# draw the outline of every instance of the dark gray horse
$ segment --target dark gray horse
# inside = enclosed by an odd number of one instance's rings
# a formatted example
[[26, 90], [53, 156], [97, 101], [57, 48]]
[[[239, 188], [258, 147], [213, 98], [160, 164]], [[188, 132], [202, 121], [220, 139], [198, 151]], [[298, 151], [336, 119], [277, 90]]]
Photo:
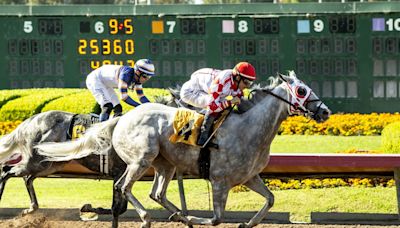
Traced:
[[[44, 157], [37, 154], [33, 147], [39, 143], [48, 142], [63, 142], [69, 140], [68, 133], [72, 120], [75, 114], [61, 111], [48, 111], [33, 116], [22, 122], [14, 131], [0, 139], [0, 162], [2, 169], [0, 180], [0, 199], [1, 199], [7, 180], [12, 177], [23, 177], [30, 197], [31, 203], [30, 208], [23, 210], [23, 214], [31, 213], [38, 209], [39, 207], [33, 184], [34, 178], [47, 176], [63, 169], [67, 162], [52, 162], [44, 161]], [[126, 169], [126, 165], [118, 156], [111, 147], [107, 153], [109, 162], [108, 166], [109, 170], [104, 170], [98, 155], [93, 155], [77, 160], [77, 162], [100, 175], [111, 177], [114, 181], [118, 180]], [[113, 201], [111, 210], [100, 210], [104, 213], [113, 214], [113, 226], [117, 228], [118, 220], [118, 216], [126, 211], [127, 207], [127, 202], [119, 189], [113, 188]], [[117, 122], [118, 118], [110, 120], [110, 122]], [[92, 209], [98, 212], [100, 209]]]
[[[33, 184], [36, 177], [44, 177], [62, 170], [67, 162], [49, 162], [43, 161], [44, 157], [37, 154], [33, 146], [45, 142], [64, 142], [70, 139], [69, 133], [73, 119], [76, 114], [62, 111], [48, 111], [33, 116], [22, 122], [14, 131], [0, 139], [0, 165], [1, 169], [0, 182], [0, 201], [7, 181], [10, 177], [23, 177], [31, 201], [30, 208], [23, 210], [23, 214], [34, 213], [39, 207]], [[106, 178], [111, 178], [116, 182], [126, 169], [126, 164], [118, 157], [113, 149], [109, 147], [108, 157], [104, 158], [97, 155], [92, 155], [76, 161], [90, 170], [91, 170]], [[89, 205], [85, 205], [82, 209], [86, 212], [95, 212], [101, 214], [113, 214], [113, 227], [118, 227], [118, 217], [127, 210], [127, 202], [119, 190], [115, 188], [113, 191], [113, 203], [111, 209], [93, 208]], [[170, 89], [172, 96], [160, 96], [156, 97], [156, 101], [170, 106], [177, 107], [175, 102], [179, 100], [179, 87], [174, 89]], [[108, 170], [104, 170], [104, 165], [100, 165], [103, 161], [99, 159], [106, 159], [109, 161]], [[180, 189], [183, 189], [182, 176], [178, 175]], [[182, 207], [186, 208], [185, 200], [181, 193]]]
[[[242, 184], [265, 197], [266, 203], [259, 212], [247, 223], [242, 223], [240, 227], [252, 227], [258, 224], [267, 214], [274, 203], [274, 196], [264, 184], [259, 174], [268, 163], [270, 145], [277, 132], [281, 122], [291, 114], [304, 114], [318, 121], [323, 121], [329, 118], [330, 110], [318, 98], [309, 87], [297, 78], [293, 71], [287, 76], [281, 75], [282, 83], [278, 84], [278, 79], [269, 87], [254, 90], [252, 98], [239, 106], [240, 113], [233, 113], [227, 117], [217, 133], [213, 142], [219, 145], [219, 150], [211, 148], [209, 177], [212, 187], [214, 214], [213, 218], [200, 218], [183, 215], [180, 210], [166, 198], [166, 190], [175, 170], [194, 175], [199, 175], [199, 167], [197, 163], [201, 148], [178, 143], [174, 144], [168, 140], [173, 131], [173, 123], [177, 109], [153, 103], [142, 105], [121, 117], [120, 121], [105, 123], [104, 128], [92, 127], [86, 135], [76, 141], [72, 142], [38, 145], [38, 152], [53, 161], [65, 161], [73, 159], [79, 159], [92, 154], [101, 154], [112, 145], [119, 156], [127, 165], [126, 171], [115, 187], [120, 188], [126, 198], [134, 207], [143, 221], [142, 227], [150, 227], [151, 222], [149, 214], [132, 193], [132, 186], [146, 171], [149, 167], [153, 166], [160, 181], [154, 181], [151, 196], [164, 207], [173, 214], [171, 218], [175, 221], [181, 221], [188, 225], [216, 225], [221, 223], [229, 190], [236, 185]], [[111, 137], [105, 137], [104, 131], [108, 132], [113, 129]]]

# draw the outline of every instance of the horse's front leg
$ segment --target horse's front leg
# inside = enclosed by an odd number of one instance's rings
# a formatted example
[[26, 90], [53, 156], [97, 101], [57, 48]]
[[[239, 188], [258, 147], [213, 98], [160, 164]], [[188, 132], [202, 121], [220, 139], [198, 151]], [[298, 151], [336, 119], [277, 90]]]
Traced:
[[161, 205], [166, 209], [172, 213], [169, 219], [176, 222], [182, 222], [188, 225], [188, 221], [184, 215], [173, 203], [168, 200], [166, 196], [167, 188], [175, 172], [175, 167], [164, 158], [162, 156], [158, 156], [153, 162], [152, 165], [155, 170], [153, 185], [150, 195], [150, 199], [151, 198]]
[[153, 161], [152, 166], [154, 167], [155, 171], [154, 179], [152, 189], [150, 193], [150, 198], [157, 202], [170, 212], [175, 213], [181, 211], [177, 207], [166, 198], [166, 194], [167, 188], [175, 172], [175, 167], [162, 157], [159, 156]]
[[168, 186], [174, 175], [175, 171], [175, 167], [164, 158], [162, 156], [158, 156], [153, 162], [152, 165], [155, 171], [154, 177], [153, 186], [150, 193], [150, 198], [157, 202], [166, 209], [173, 214], [168, 219], [175, 222], [182, 222], [188, 225], [188, 221], [185, 216], [179, 208], [175, 206], [172, 202], [167, 199], [167, 190]]
[[244, 184], [244, 185], [263, 196], [266, 200], [265, 204], [262, 208], [248, 223], [244, 223], [239, 226], [242, 227], [253, 227], [260, 223], [262, 219], [266, 216], [270, 208], [273, 206], [274, 202], [274, 196], [272, 193], [264, 183], [260, 177], [259, 175], [256, 175]]
[[228, 195], [230, 188], [231, 187], [227, 185], [225, 181], [217, 181], [212, 182], [213, 204], [214, 209], [213, 212], [213, 218], [202, 218], [191, 216], [187, 216], [188, 220], [189, 220], [190, 224], [197, 225], [211, 225], [215, 226], [221, 223], [222, 222], [222, 218], [224, 214]]
[[[118, 223], [119, 217], [120, 215], [126, 212], [127, 208], [127, 201], [124, 197], [122, 191], [121, 193], [121, 189], [115, 188], [113, 188], [113, 194], [112, 213], [113, 215], [112, 228], [116, 228], [118, 227]], [[118, 178], [116, 178], [114, 179], [114, 183], [115, 185], [118, 179]]]
[[23, 178], [25, 182], [26, 187], [29, 195], [30, 196], [31, 204], [29, 209], [24, 209], [22, 213], [23, 214], [27, 214], [32, 213], [38, 209], [39, 207], [35, 191], [33, 186], [33, 182], [36, 177], [37, 176], [30, 175], [28, 176], [24, 176]]
[[132, 204], [136, 211], [139, 215], [142, 221], [141, 228], [148, 228], [151, 226], [150, 215], [147, 211], [134, 195], [132, 193], [132, 187], [135, 181], [139, 180], [141, 177], [146, 171], [150, 166], [150, 162], [143, 162], [139, 160], [139, 161], [133, 163], [128, 165], [127, 167], [127, 171], [125, 179], [123, 185], [122, 183], [121, 191], [122, 193], [125, 197], [128, 202]]

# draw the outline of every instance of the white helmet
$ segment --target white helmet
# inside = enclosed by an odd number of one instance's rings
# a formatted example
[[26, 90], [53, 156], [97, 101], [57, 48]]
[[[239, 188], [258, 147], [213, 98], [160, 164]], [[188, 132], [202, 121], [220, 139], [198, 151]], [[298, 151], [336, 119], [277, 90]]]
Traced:
[[138, 60], [137, 60], [134, 66], [134, 69], [140, 72], [141, 76], [143, 74], [146, 76], [150, 77], [154, 76], [155, 72], [155, 68], [154, 65], [151, 60], [147, 59], [140, 59]]

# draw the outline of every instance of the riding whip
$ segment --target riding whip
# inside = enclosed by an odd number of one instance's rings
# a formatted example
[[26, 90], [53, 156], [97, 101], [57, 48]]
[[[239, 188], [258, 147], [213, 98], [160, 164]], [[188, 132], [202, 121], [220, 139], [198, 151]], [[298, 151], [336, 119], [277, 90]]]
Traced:
[[216, 126], [214, 130], [207, 140], [203, 145], [202, 147], [201, 145], [201, 148], [205, 148], [214, 135], [220, 127], [222, 124], [226, 119], [232, 111], [235, 108], [236, 104], [234, 105], [230, 108], [228, 113], [221, 118], [223, 118], [220, 122], [219, 120], [218, 126]]

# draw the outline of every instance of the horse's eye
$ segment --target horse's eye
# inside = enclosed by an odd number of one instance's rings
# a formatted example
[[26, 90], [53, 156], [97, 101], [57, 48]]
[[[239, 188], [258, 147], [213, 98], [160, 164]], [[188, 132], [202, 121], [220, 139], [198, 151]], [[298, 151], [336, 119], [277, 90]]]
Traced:
[[298, 87], [296, 91], [296, 92], [299, 97], [303, 97], [306, 96], [307, 92], [307, 90], [303, 87]]

